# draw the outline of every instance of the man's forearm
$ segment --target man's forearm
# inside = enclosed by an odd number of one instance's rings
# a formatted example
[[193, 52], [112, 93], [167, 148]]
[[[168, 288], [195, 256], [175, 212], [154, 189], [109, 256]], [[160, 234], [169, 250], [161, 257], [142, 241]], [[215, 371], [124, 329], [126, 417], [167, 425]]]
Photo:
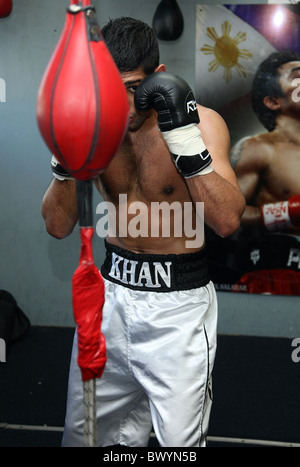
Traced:
[[45, 193], [42, 202], [42, 215], [44, 219], [47, 231], [51, 235], [57, 238], [64, 238], [71, 234], [78, 220], [78, 215], [76, 197], [76, 182], [72, 180], [59, 181], [54, 177]]
[[245, 200], [240, 190], [228, 181], [220, 176], [215, 172], [203, 176], [195, 177], [188, 180], [188, 186], [193, 202], [200, 201], [204, 202], [204, 220], [207, 225], [214, 230], [216, 234], [222, 237], [226, 237], [232, 234], [239, 228], [242, 214], [245, 208]]

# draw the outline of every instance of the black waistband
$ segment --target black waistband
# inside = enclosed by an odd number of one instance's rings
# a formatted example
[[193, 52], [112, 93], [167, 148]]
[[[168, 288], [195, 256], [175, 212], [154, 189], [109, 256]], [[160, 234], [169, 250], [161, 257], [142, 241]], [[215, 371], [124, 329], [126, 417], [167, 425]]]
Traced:
[[150, 254], [137, 254], [105, 242], [106, 250], [106, 257], [101, 269], [103, 277], [113, 282], [121, 284], [132, 289], [149, 291], [164, 292], [179, 290], [188, 290], [204, 286], [210, 281], [206, 259], [206, 253], [204, 249], [197, 252], [177, 255], [173, 254], [164, 255]]

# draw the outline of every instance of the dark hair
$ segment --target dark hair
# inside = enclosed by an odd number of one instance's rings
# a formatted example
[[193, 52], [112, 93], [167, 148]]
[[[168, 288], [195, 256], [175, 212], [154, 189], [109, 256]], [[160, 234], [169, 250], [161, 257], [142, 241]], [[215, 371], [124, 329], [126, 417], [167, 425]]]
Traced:
[[276, 123], [276, 119], [279, 111], [270, 109], [262, 102], [266, 96], [274, 97], [283, 97], [284, 95], [279, 82], [280, 74], [279, 67], [284, 64], [293, 61], [299, 61], [300, 59], [299, 55], [295, 51], [289, 50], [284, 50], [286, 51], [274, 52], [260, 64], [254, 77], [252, 88], [251, 100], [253, 109], [260, 121], [268, 131], [274, 130]]
[[110, 20], [101, 30], [103, 36], [106, 44], [120, 72], [132, 71], [141, 67], [146, 75], [151, 74], [159, 64], [159, 46], [156, 37], [152, 28], [142, 21], [128, 17], [122, 17], [114, 20]]

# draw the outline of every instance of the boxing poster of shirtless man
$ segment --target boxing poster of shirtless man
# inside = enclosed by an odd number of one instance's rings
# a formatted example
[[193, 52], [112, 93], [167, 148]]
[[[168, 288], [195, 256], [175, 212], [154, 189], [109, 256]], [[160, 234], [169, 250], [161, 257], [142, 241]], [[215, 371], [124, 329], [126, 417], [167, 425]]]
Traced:
[[[299, 28], [299, 13], [295, 8], [286, 15], [290, 22], [290, 48], [286, 47], [286, 33], [280, 44], [278, 31], [274, 51], [265, 52], [257, 47], [257, 42], [246, 44], [253, 57], [261, 56], [261, 60], [254, 66], [248, 58], [247, 63], [252, 80], [250, 92], [217, 110], [227, 122], [231, 136], [231, 163], [247, 205], [241, 220], [241, 229], [225, 241], [226, 247], [211, 232], [207, 233], [208, 243], [212, 244], [209, 261], [212, 278], [218, 290], [250, 293], [269, 294], [300, 295], [300, 61], [298, 45], [292, 38], [298, 36]], [[250, 11], [262, 17], [277, 11], [278, 5], [258, 6], [245, 5], [239, 9], [250, 19]], [[224, 18], [219, 18], [220, 24], [224, 23]], [[222, 95], [224, 101], [225, 84]], [[238, 7], [233, 7], [236, 13]]]
[[232, 160], [240, 187], [246, 199], [247, 206], [242, 219], [242, 229], [241, 236], [248, 238], [248, 246], [244, 260], [245, 272], [237, 282], [238, 289], [254, 293], [299, 295], [300, 289], [300, 147], [300, 100], [299, 96], [300, 68], [300, 58], [295, 51], [284, 51], [273, 53], [262, 62], [257, 71], [253, 83], [251, 98], [253, 110], [268, 132], [241, 139], [231, 150]]

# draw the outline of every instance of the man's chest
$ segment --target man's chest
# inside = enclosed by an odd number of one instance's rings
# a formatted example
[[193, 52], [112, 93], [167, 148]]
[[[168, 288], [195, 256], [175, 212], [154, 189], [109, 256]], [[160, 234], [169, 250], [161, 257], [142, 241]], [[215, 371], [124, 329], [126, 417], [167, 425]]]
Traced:
[[291, 146], [283, 144], [278, 147], [265, 173], [265, 179], [266, 183], [270, 189], [272, 191], [281, 199], [286, 199], [291, 196], [300, 193], [300, 151], [293, 145]]
[[178, 192], [187, 189], [175, 166], [164, 141], [157, 137], [146, 140], [142, 139], [135, 140], [133, 144], [128, 145], [124, 144], [100, 178], [101, 186], [101, 190], [103, 197], [116, 203], [120, 194], [126, 194], [130, 200], [160, 201], [179, 194]]

